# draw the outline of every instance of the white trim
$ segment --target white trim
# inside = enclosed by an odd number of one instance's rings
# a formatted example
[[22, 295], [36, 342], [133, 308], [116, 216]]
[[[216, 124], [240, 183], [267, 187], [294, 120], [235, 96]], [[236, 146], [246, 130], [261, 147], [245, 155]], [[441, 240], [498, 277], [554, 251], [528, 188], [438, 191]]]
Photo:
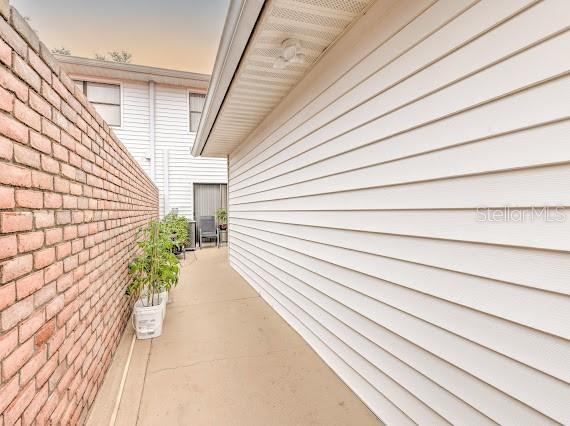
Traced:
[[164, 217], [168, 214], [170, 209], [169, 190], [169, 150], [164, 148], [163, 153], [163, 178], [164, 200]]
[[216, 58], [215, 65], [206, 99], [195, 142], [192, 149], [192, 156], [200, 156], [233, 78], [265, 2], [264, 0], [233, 0], [230, 4]]
[[148, 86], [149, 92], [149, 132], [150, 152], [150, 156], [151, 178], [154, 183], [156, 180], [156, 89], [154, 81], [150, 81]]
[[179, 86], [196, 87], [205, 89], [210, 78], [209, 74], [204, 74], [184, 71], [153, 67], [140, 65], [120, 63], [70, 56], [56, 54], [55, 57], [69, 74], [78, 74], [97, 75], [109, 78], [115, 78], [124, 80], [143, 81], [149, 81], [153, 80], [158, 83]]

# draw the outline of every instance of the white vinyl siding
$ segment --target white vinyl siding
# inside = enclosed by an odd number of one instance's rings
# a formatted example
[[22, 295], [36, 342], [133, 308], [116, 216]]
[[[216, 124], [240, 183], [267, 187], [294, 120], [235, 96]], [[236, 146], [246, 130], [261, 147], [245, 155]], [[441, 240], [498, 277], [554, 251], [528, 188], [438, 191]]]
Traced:
[[[570, 31], [570, 2], [563, 0], [439, 0], [379, 0], [325, 55], [229, 159], [229, 231], [230, 263], [304, 338], [386, 424], [570, 424], [570, 142]], [[566, 221], [546, 221], [543, 217], [522, 222], [481, 222], [480, 207], [530, 209], [543, 206], [561, 206]]]
[[[165, 215], [165, 201], [168, 203], [167, 210], [178, 209], [178, 213], [193, 218], [193, 183], [227, 183], [227, 168], [226, 159], [202, 158], [191, 157], [190, 152], [195, 135], [188, 130], [189, 116], [188, 93], [187, 89], [155, 85], [155, 136], [156, 142], [155, 153], [156, 173], [155, 180], [160, 192], [160, 214]], [[152, 175], [151, 169], [150, 110], [150, 92], [148, 83], [123, 82], [123, 123], [121, 127], [114, 130], [121, 141], [143, 168], [147, 174]], [[165, 151], [169, 153], [168, 170], [168, 195], [165, 200], [165, 170], [167, 164], [164, 160]]]
[[150, 120], [149, 93], [148, 84], [142, 83], [134, 83], [126, 82], [122, 84], [123, 94], [123, 122], [121, 127], [113, 130], [131, 154], [147, 174], [151, 175], [150, 168]]
[[[193, 218], [193, 183], [227, 183], [227, 166], [226, 159], [214, 158], [196, 158], [191, 156], [191, 149], [196, 134], [189, 131], [189, 98], [187, 90], [162, 86], [156, 86], [156, 183], [160, 191], [160, 203], [161, 215], [166, 214], [174, 208], [178, 208], [178, 213]], [[168, 195], [166, 201], [164, 196], [165, 176], [166, 171], [168, 175]], [[168, 162], [165, 161], [165, 153], [168, 153]]]

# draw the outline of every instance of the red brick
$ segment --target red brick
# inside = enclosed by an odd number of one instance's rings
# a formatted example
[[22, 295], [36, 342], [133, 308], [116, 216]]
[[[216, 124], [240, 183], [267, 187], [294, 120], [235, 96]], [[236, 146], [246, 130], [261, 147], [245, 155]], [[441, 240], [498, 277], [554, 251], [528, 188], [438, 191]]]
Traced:
[[43, 192], [31, 190], [23, 189], [19, 189], [15, 191], [15, 198], [17, 207], [37, 209], [43, 207]]
[[84, 246], [83, 241], [82, 239], [77, 239], [73, 241], [72, 242], [72, 254], [76, 254], [82, 250], [83, 250]]
[[78, 168], [81, 168], [81, 162], [82, 160], [80, 156], [70, 151], [69, 154], [69, 161], [70, 165], [74, 166]]
[[59, 142], [60, 138], [60, 129], [50, 121], [44, 118], [42, 120], [42, 134], [43, 134], [54, 140]]
[[[44, 405], [48, 398], [49, 394], [49, 389], [48, 385], [44, 385], [36, 394], [31, 402], [25, 410], [22, 416], [22, 426], [25, 426], [35, 424], [39, 424], [34, 421], [40, 410]], [[39, 387], [42, 386], [38, 384], [36, 378], [36, 386]]]
[[51, 84], [51, 79], [52, 73], [50, 69], [42, 60], [36, 53], [29, 51], [28, 60], [33, 69], [45, 80]]
[[0, 158], [3, 159], [8, 160], [12, 160], [13, 154], [13, 150], [14, 142], [6, 138], [0, 136]]
[[7, 357], [6, 357], [2, 363], [2, 377], [4, 381], [9, 379], [20, 370], [21, 367], [32, 357], [34, 348], [33, 339], [30, 339], [15, 350]]
[[37, 271], [23, 278], [19, 279], [16, 283], [16, 287], [17, 299], [21, 300], [32, 294], [36, 291], [40, 289], [44, 284], [44, 271]]
[[75, 256], [71, 256], [64, 259], [64, 272], [68, 272], [72, 270], [78, 266], [78, 257], [76, 254]]
[[[60, 110], [61, 99], [57, 92], [47, 83], [44, 80], [41, 85], [41, 95], [51, 104], [56, 108]], [[59, 125], [57, 120], [57, 116], [54, 110], [53, 118], [54, 122]]]
[[14, 105], [14, 95], [3, 88], [0, 87], [0, 109], [9, 112], [13, 111]]
[[[52, 282], [43, 286], [40, 290], [36, 291], [33, 296], [34, 306], [37, 310], [38, 307], [42, 306], [54, 298], [56, 294], [56, 287], [55, 282]], [[45, 279], [45, 273], [44, 275], [44, 281]]]
[[18, 332], [16, 328], [15, 328], [1, 336], [0, 337], [0, 361], [10, 354], [16, 348], [18, 344]]
[[[78, 200], [76, 196], [67, 195], [63, 195], [63, 208], [66, 209], [77, 209], [78, 204]], [[71, 187], [70, 185], [70, 189], [71, 191]]]
[[[36, 382], [37, 386], [43, 386], [48, 380], [58, 366], [58, 359], [57, 354], [48, 359], [47, 363], [41, 368], [38, 372], [36, 376]], [[53, 325], [52, 335], [55, 328], [55, 321], [51, 321], [51, 322], [45, 325], [44, 328], [48, 326]], [[44, 345], [47, 341], [41, 344]]]
[[40, 158], [40, 154], [34, 150], [18, 145], [14, 145], [14, 158], [16, 162], [35, 168], [39, 169], [41, 164]]
[[[20, 388], [19, 385], [19, 377], [15, 376], [10, 382], [3, 384], [0, 388], [0, 413], [4, 413], [6, 409], [18, 394]], [[4, 424], [9, 425], [5, 422]]]
[[[58, 292], [62, 292], [66, 290], [72, 286], [74, 281], [73, 274], [71, 273], [67, 273], [67, 274], [60, 277], [57, 281], [57, 290]], [[65, 271], [65, 266], [64, 269]]]
[[30, 145], [37, 150], [41, 151], [45, 154], [51, 154], [51, 147], [52, 143], [48, 138], [38, 133], [31, 131], [30, 134]]
[[71, 182], [70, 185], [70, 193], [74, 195], [81, 195], [83, 191], [82, 189], [82, 185], [80, 184]]
[[[61, 346], [65, 340], [66, 332], [65, 328], [56, 329], [56, 330], [53, 336], [48, 342], [48, 357], [51, 357]], [[63, 307], [63, 296], [59, 296], [57, 300], [61, 300], [60, 307], [58, 313]], [[57, 299], [54, 299], [54, 303], [55, 301]]]
[[0, 168], [0, 183], [10, 185], [26, 187], [31, 187], [31, 174], [30, 170], [24, 168], [9, 164], [3, 164]]
[[1, 269], [0, 282], [5, 283], [31, 272], [33, 264], [32, 256], [31, 254], [13, 258], [8, 260], [1, 264]]
[[4, 41], [0, 39], [0, 61], [4, 64], [9, 68], [11, 68], [12, 60], [12, 51], [10, 47]]
[[4, 310], [1, 315], [2, 321], [2, 330], [6, 331], [13, 327], [20, 321], [28, 317], [32, 313], [33, 309], [33, 302], [32, 298], [28, 298], [21, 301], [14, 303]]
[[0, 214], [1, 221], [0, 232], [5, 233], [18, 232], [30, 230], [32, 229], [32, 225], [33, 217], [31, 212], [4, 212]]
[[55, 263], [54, 263], [45, 270], [45, 274], [44, 279], [46, 283], [47, 283], [51, 282], [55, 280], [63, 274], [63, 262], [57, 262]]
[[15, 424], [18, 419], [21, 415], [25, 408], [30, 404], [33, 399], [35, 395], [35, 381], [32, 380], [18, 395], [10, 405], [5, 411], [4, 416], [4, 420], [7, 425]]
[[43, 346], [22, 368], [20, 372], [20, 379], [21, 383], [27, 383], [30, 379], [34, 377], [35, 375], [40, 369], [47, 361], [47, 347]]
[[38, 131], [41, 131], [41, 116], [36, 112], [20, 101], [16, 99], [14, 106], [14, 116], [19, 120], [28, 126]]
[[51, 320], [41, 327], [41, 329], [36, 333], [35, 340], [35, 344], [37, 348], [45, 344], [51, 337], [55, 331], [55, 320]]
[[16, 301], [15, 283], [11, 283], [0, 286], [0, 311], [11, 305]]
[[28, 143], [28, 128], [23, 124], [18, 121], [12, 117], [7, 115], [3, 113], [0, 113], [0, 133], [5, 136], [16, 141], [23, 143]]
[[61, 242], [63, 238], [63, 232], [61, 228], [54, 228], [52, 229], [46, 230], [46, 245], [51, 245], [55, 243]]
[[[11, 13], [11, 21], [13, 29], [17, 31], [27, 43], [29, 47], [27, 56], [29, 57], [34, 53], [32, 49], [38, 52], [39, 50], [40, 44], [38, 36], [34, 30], [30, 26], [26, 19], [22, 17], [16, 9], [12, 8]], [[24, 57], [26, 55], [21, 55]]]
[[69, 193], [70, 189], [70, 182], [67, 180], [63, 179], [59, 177], [55, 177], [54, 180], [54, 190], [57, 192], [65, 193]]
[[14, 93], [21, 100], [25, 102], [28, 100], [28, 86], [22, 82], [9, 71], [4, 68], [5, 67], [0, 67], [0, 86]]
[[53, 190], [54, 185], [53, 184], [53, 177], [48, 174], [34, 170], [32, 173], [32, 187], [41, 189], [46, 190]]
[[43, 425], [50, 424], [49, 421], [50, 417], [58, 405], [60, 396], [57, 392], [52, 392], [44, 405], [40, 410], [35, 420], [37, 425]]
[[[48, 65], [55, 74], [58, 75], [60, 71], [60, 66], [58, 61], [54, 57], [49, 49], [45, 44], [40, 41], [40, 56], [44, 62]], [[54, 75], [52, 79], [57, 79]]]
[[39, 93], [40, 91], [42, 82], [39, 74], [34, 71], [23, 59], [18, 56], [14, 56], [13, 61], [13, 69], [15, 73]]
[[75, 225], [68, 225], [70, 226], [65, 226], [63, 232], [63, 236], [64, 240], [68, 240], [75, 239], [77, 236], [77, 226]]
[[42, 310], [40, 310], [35, 312], [32, 316], [20, 324], [19, 329], [19, 339], [20, 343], [24, 342], [29, 338], [33, 336], [45, 323], [45, 312]]
[[0, 259], [3, 259], [17, 255], [17, 244], [16, 235], [10, 235], [6, 236], [0, 237]]
[[56, 212], [56, 221], [58, 225], [63, 225], [71, 223], [71, 212], [68, 210], [62, 210]]
[[[13, 188], [5, 187], [0, 187], [0, 209], [7, 209], [15, 207], [15, 198], [14, 194], [15, 192]], [[2, 257], [2, 247], [0, 247], [0, 260]]]
[[58, 174], [59, 172], [59, 162], [56, 160], [46, 155], [42, 155], [41, 158], [41, 164], [42, 170], [49, 173]]
[[38, 211], [34, 212], [34, 219], [36, 228], [43, 228], [50, 227], [54, 226], [55, 223], [54, 214], [52, 211]]
[[62, 175], [71, 179], [75, 179], [76, 175], [76, 169], [72, 166], [68, 164], [61, 164], [61, 171]]
[[65, 306], [57, 316], [57, 327], [61, 327], [67, 323], [76, 312], [77, 310], [77, 304], [75, 301]]

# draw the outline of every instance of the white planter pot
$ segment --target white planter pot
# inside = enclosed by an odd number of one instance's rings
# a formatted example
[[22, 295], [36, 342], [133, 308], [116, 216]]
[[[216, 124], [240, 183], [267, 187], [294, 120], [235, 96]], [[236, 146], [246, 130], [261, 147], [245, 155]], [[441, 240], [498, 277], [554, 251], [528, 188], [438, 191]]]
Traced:
[[166, 290], [160, 293], [161, 302], [161, 305], [163, 309], [163, 318], [165, 317], [166, 313], [166, 307], [168, 300], [169, 296], [169, 292]]
[[142, 298], [135, 302], [133, 319], [136, 335], [138, 339], [147, 339], [157, 337], [161, 335], [165, 309], [164, 298], [157, 295], [155, 298], [155, 306], [144, 306]]

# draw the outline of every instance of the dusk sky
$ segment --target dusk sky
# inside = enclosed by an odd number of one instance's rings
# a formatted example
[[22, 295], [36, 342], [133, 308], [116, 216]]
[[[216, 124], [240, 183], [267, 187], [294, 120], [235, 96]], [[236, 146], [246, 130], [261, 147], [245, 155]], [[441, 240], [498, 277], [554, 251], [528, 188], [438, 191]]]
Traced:
[[95, 53], [104, 54], [112, 50], [128, 50], [132, 55], [131, 63], [205, 73], [211, 73], [228, 5], [230, 0], [35, 0], [11, 0], [11, 4], [24, 16], [30, 18], [30, 24], [38, 33], [42, 41], [51, 48], [63, 46], [71, 50], [72, 55], [93, 58]]

